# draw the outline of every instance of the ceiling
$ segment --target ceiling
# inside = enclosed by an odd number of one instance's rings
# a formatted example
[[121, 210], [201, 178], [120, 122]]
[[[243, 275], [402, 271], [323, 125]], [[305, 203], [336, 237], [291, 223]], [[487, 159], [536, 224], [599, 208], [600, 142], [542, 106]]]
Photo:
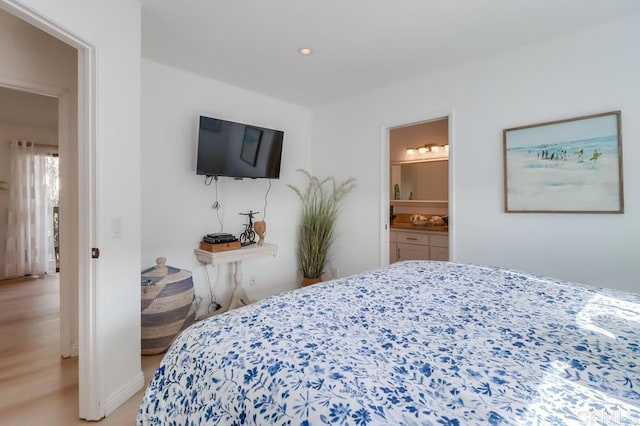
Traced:
[[[283, 0], [142, 0], [142, 53], [146, 58], [304, 106], [315, 107], [401, 81], [417, 77], [502, 51], [585, 28], [640, 12], [640, 0]], [[314, 49], [313, 55], [305, 57], [297, 52], [302, 46]]]
[[4, 123], [42, 127], [53, 129], [57, 129], [58, 125], [58, 99], [54, 97], [40, 95], [23, 91], [8, 88], [0, 86], [0, 121]]

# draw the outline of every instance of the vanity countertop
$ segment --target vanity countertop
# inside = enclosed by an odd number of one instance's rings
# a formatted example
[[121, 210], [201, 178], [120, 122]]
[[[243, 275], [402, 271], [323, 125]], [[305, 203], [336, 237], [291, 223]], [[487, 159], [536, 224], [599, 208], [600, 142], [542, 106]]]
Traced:
[[410, 222], [399, 222], [391, 224], [391, 230], [408, 230], [426, 232], [440, 232], [444, 233], [448, 232], [448, 225], [440, 226], [421, 226], [415, 225]]

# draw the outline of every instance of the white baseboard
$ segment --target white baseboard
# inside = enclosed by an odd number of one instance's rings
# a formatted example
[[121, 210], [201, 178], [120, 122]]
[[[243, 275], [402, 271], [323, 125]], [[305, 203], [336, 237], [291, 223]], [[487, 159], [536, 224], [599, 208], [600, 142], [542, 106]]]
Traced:
[[133, 396], [144, 386], [144, 373], [141, 371], [127, 383], [107, 397], [105, 405], [105, 416], [109, 415]]

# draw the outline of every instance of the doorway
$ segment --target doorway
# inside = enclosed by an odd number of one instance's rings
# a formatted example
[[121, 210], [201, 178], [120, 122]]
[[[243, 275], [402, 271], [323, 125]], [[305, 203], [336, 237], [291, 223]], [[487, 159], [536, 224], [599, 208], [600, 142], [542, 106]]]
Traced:
[[59, 205], [58, 110], [58, 98], [0, 87], [0, 180], [1, 184], [0, 191], [0, 279], [13, 279], [28, 275], [48, 274], [57, 272], [57, 210]]
[[[0, 0], [0, 15], [8, 25], [0, 26], [5, 31], [24, 30], [24, 24], [36, 30], [35, 37], [12, 36], [4, 37], [9, 43], [7, 50], [11, 54], [6, 56], [0, 65], [0, 86], [56, 97], [58, 101], [58, 113], [60, 156], [65, 162], [61, 166], [61, 179], [67, 184], [61, 187], [60, 225], [62, 232], [61, 246], [60, 307], [60, 339], [62, 354], [66, 356], [78, 355], [79, 399], [80, 418], [97, 420], [105, 416], [101, 392], [102, 374], [98, 360], [98, 350], [96, 318], [97, 314], [95, 290], [96, 285], [95, 268], [89, 256], [95, 237], [95, 159], [92, 154], [96, 148], [95, 125], [95, 49], [54, 22], [15, 0]], [[29, 43], [40, 42], [48, 38], [70, 49], [73, 57], [67, 62], [48, 51], [49, 55], [41, 55], [42, 47], [29, 50]], [[60, 82], [54, 79], [67, 73], [52, 72], [51, 68], [63, 63], [72, 65], [74, 81]], [[40, 58], [56, 58], [50, 64], [38, 65]], [[16, 22], [23, 26], [16, 30]]]
[[[408, 119], [382, 126], [381, 133], [381, 157], [380, 220], [383, 225], [380, 240], [380, 265], [388, 265], [392, 259], [391, 242], [390, 238], [392, 217], [400, 211], [408, 215], [428, 212], [436, 216], [446, 217], [447, 222], [454, 212], [452, 174], [454, 162], [454, 115], [452, 110]], [[401, 163], [412, 164], [420, 164], [424, 162], [438, 162], [437, 167], [430, 167], [428, 173], [446, 173], [446, 190], [441, 187], [425, 191], [414, 184], [410, 185], [405, 177], [405, 188], [402, 187]], [[392, 132], [396, 134], [398, 130], [406, 131], [402, 152], [392, 153]], [[453, 243], [453, 226], [447, 226], [448, 251], [447, 258], [454, 261], [455, 255]], [[429, 198], [433, 196], [439, 199], [421, 200], [416, 199], [419, 193]], [[426, 136], [421, 131], [425, 128], [432, 128], [432, 133]], [[445, 169], [441, 172], [433, 172], [442, 169], [444, 164]], [[391, 182], [400, 184], [396, 188]], [[403, 192], [405, 200], [401, 200]], [[395, 203], [398, 207], [391, 208]], [[398, 167], [391, 167], [392, 163]], [[406, 186], [413, 186], [409, 190]]]

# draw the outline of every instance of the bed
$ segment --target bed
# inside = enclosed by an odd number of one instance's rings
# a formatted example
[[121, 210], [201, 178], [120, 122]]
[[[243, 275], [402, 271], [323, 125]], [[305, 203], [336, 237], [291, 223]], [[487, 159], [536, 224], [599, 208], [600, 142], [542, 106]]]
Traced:
[[165, 356], [145, 392], [138, 415], [137, 425], [271, 424], [322, 425], [595, 424], [640, 424], [640, 295], [564, 282], [504, 269], [444, 262], [409, 261], [282, 294], [195, 324], [180, 335]]

